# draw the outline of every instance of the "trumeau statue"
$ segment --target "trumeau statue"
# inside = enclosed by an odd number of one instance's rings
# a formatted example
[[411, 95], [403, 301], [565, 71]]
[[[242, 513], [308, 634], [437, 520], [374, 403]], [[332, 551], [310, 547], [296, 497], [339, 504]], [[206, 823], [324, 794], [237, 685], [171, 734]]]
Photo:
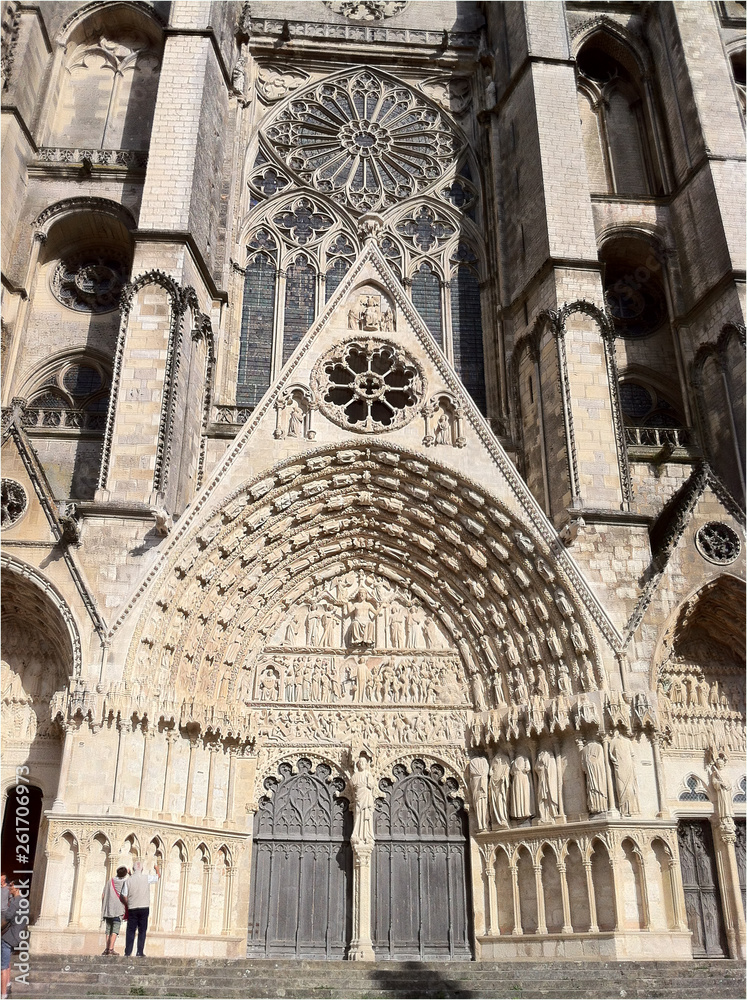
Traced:
[[350, 842], [361, 844], [372, 844], [374, 840], [373, 818], [375, 801], [376, 782], [369, 768], [369, 762], [367, 757], [361, 756], [356, 763], [356, 768], [350, 779], [350, 785], [353, 791], [354, 799], [354, 826]]

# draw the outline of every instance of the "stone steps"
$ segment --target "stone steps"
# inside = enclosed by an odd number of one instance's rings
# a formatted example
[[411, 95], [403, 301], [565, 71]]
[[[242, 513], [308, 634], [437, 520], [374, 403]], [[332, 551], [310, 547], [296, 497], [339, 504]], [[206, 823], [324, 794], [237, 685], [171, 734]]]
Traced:
[[33, 956], [29, 985], [13, 984], [14, 998], [102, 998], [133, 997], [252, 998], [257, 997], [318, 1000], [345, 998], [430, 998], [455, 997], [494, 1000], [509, 998], [560, 1000], [671, 998], [700, 1000], [704, 997], [733, 998], [745, 996], [745, 967], [734, 961], [655, 962], [453, 963], [388, 962], [376, 963], [251, 960], [135, 959], [92, 957]]

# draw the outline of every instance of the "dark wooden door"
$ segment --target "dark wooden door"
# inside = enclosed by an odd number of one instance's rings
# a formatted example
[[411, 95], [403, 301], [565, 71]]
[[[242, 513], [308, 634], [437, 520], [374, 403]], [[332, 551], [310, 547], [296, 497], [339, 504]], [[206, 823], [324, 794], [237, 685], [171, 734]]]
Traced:
[[330, 780], [332, 770], [324, 763], [313, 768], [309, 759], [301, 758], [294, 771], [290, 763], [279, 765], [280, 779], [267, 779], [265, 786], [269, 794], [262, 798], [255, 818], [250, 919], [247, 952], [249, 956], [324, 959], [344, 959], [351, 937], [352, 854], [349, 841], [352, 828], [352, 817], [347, 799], [340, 795], [345, 786], [341, 778]]
[[678, 842], [688, 924], [692, 934], [693, 955], [697, 957], [726, 957], [727, 953], [715, 856], [710, 823], [706, 821], [680, 821], [678, 828]]
[[377, 800], [375, 816], [375, 846], [372, 875], [373, 899], [373, 944], [378, 959], [471, 959], [471, 948], [467, 837], [467, 824], [462, 799], [452, 797], [458, 786], [450, 779], [444, 783], [444, 770], [438, 765], [426, 766], [422, 760], [414, 760], [411, 774], [400, 764], [393, 769], [394, 780], [380, 783], [384, 798]]

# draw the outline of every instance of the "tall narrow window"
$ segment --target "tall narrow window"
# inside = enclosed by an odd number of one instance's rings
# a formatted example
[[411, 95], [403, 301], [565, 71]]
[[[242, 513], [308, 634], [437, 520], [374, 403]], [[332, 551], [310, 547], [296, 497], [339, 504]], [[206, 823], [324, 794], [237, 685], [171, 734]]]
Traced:
[[285, 312], [283, 339], [283, 363], [286, 362], [313, 322], [315, 311], [315, 296], [316, 274], [307, 257], [300, 256], [288, 267], [286, 279]]
[[329, 300], [349, 270], [355, 255], [355, 249], [350, 239], [345, 234], [339, 234], [327, 250], [327, 269], [325, 275], [325, 301]]
[[428, 263], [423, 262], [412, 278], [412, 298], [414, 306], [419, 312], [435, 341], [442, 347], [442, 315], [440, 279]]
[[477, 274], [471, 263], [476, 259], [468, 247], [460, 246], [453, 259], [459, 262], [451, 280], [451, 311], [454, 365], [465, 387], [483, 414], [486, 409], [481, 308], [479, 282]]
[[239, 406], [255, 406], [269, 386], [271, 377], [276, 275], [275, 240], [266, 230], [261, 230], [249, 244], [249, 249], [262, 247], [248, 260], [245, 275], [236, 401]]

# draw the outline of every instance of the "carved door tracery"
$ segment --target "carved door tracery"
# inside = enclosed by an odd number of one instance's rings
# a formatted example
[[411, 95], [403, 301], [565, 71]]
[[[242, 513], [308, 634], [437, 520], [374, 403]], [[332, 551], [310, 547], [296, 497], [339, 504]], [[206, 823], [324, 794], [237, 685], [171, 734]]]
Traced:
[[688, 925], [692, 933], [692, 947], [694, 957], [726, 957], [727, 953], [713, 839], [709, 821], [680, 821], [678, 828], [678, 843]]
[[393, 768], [394, 780], [386, 779], [379, 784], [385, 798], [377, 800], [375, 815], [375, 847], [373, 859], [373, 944], [377, 959], [471, 959], [467, 860], [467, 832], [466, 817], [461, 800], [452, 797], [456, 789], [451, 778], [443, 782], [444, 771], [437, 763], [427, 768], [425, 762], [415, 759], [410, 774], [402, 764]]
[[339, 777], [330, 781], [331, 768], [325, 764], [314, 765], [306, 758], [300, 758], [294, 771], [290, 762], [279, 765], [280, 778], [269, 778], [264, 782], [269, 794], [262, 798], [255, 816], [252, 879], [252, 897], [247, 952], [250, 957], [272, 957], [330, 959], [344, 959], [351, 936], [352, 857], [349, 840], [352, 829], [352, 816], [347, 799], [340, 796], [345, 784]]
[[747, 864], [745, 840], [746, 828], [746, 824], [744, 819], [737, 819], [735, 822], [735, 850], [739, 880], [743, 908], [747, 914], [746, 868]]

